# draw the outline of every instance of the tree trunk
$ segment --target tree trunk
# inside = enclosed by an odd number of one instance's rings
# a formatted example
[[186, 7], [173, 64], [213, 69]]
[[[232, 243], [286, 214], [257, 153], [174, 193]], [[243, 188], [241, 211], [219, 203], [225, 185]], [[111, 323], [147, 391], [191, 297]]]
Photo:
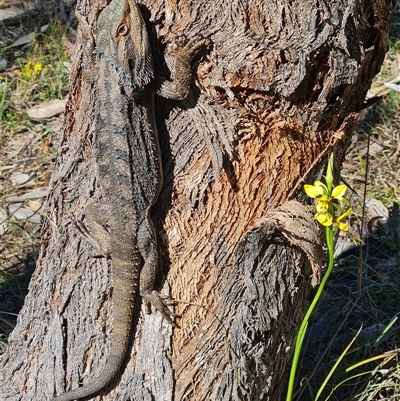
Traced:
[[[175, 299], [180, 329], [173, 329], [158, 313], [148, 314], [137, 298], [130, 350], [120, 377], [97, 396], [95, 400], [228, 400], [280, 400], [285, 392], [295, 336], [305, 311], [312, 286], [318, 283], [323, 256], [317, 225], [302, 204], [302, 185], [320, 177], [330, 151], [335, 151], [335, 168], [337, 172], [372, 79], [379, 70], [387, 47], [388, 25], [394, 0], [298, 0], [229, 0], [180, 1], [142, 0], [140, 6], [148, 27], [156, 63], [162, 63], [164, 46], [183, 33], [188, 39], [202, 35], [210, 38], [210, 46], [196, 58], [191, 96], [181, 103], [156, 98], [156, 114], [164, 167], [164, 187], [152, 214], [159, 238], [160, 263], [158, 285]], [[1, 400], [47, 400], [98, 375], [107, 359], [113, 324], [113, 313], [109, 262], [103, 258], [91, 258], [92, 249], [78, 234], [72, 220], [83, 219], [85, 206], [101, 197], [95, 165], [93, 144], [94, 128], [95, 86], [83, 80], [82, 61], [91, 59], [92, 47], [79, 36], [64, 127], [48, 202], [48, 215], [43, 228], [41, 255], [7, 352], [2, 359]], [[77, 8], [81, 21], [95, 28], [98, 14], [108, 1], [79, 0]]]

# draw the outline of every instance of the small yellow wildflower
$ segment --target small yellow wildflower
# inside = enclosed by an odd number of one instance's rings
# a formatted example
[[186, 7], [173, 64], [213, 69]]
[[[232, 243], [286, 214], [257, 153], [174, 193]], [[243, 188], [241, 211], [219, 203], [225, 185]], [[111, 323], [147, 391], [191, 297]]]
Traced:
[[33, 67], [33, 70], [37, 72], [38, 72], [42, 71], [43, 67], [44, 66], [40, 63], [35, 63]]
[[29, 61], [23, 66], [22, 70], [22, 74], [24, 78], [28, 79], [32, 77], [33, 70], [32, 67], [32, 63], [33, 62]]
[[22, 74], [25, 79], [28, 79], [33, 78], [38, 75], [39, 72], [43, 70], [43, 65], [40, 63], [33, 63], [32, 61], [28, 61], [22, 68]]

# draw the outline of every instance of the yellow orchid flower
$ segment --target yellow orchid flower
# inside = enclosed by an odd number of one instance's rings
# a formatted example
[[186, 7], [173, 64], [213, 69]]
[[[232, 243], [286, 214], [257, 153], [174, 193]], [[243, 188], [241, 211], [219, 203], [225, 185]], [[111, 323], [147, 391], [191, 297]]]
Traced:
[[348, 208], [345, 212], [335, 219], [335, 223], [336, 223], [340, 231], [347, 232], [349, 231], [349, 229], [348, 225], [344, 222], [342, 220], [346, 219], [348, 215], [352, 212], [352, 208]]
[[328, 212], [329, 208], [330, 200], [326, 195], [322, 195], [321, 197], [317, 199], [316, 209], [318, 213], [323, 212]]
[[332, 193], [332, 198], [339, 200], [343, 200], [347, 189], [346, 185], [342, 184], [333, 188]]
[[315, 180], [314, 185], [305, 184], [304, 186], [304, 190], [308, 196], [314, 198], [318, 198], [324, 195], [327, 196], [328, 191], [326, 186], [320, 181], [316, 181]]
[[293, 389], [296, 375], [296, 371], [303, 343], [310, 318], [320, 298], [326, 283], [333, 269], [334, 261], [334, 246], [333, 223], [336, 223], [338, 229], [348, 233], [349, 227], [344, 221], [349, 215], [352, 210], [349, 206], [348, 200], [344, 198], [347, 189], [345, 185], [333, 186], [334, 177], [333, 170], [333, 161], [334, 157], [332, 153], [329, 158], [325, 178], [326, 185], [319, 181], [315, 181], [313, 185], [305, 184], [304, 189], [305, 193], [310, 197], [315, 199], [317, 212], [314, 217], [321, 225], [325, 226], [326, 240], [328, 260], [326, 272], [321, 281], [321, 283], [311, 304], [301, 324], [296, 340], [295, 347], [290, 374], [286, 401], [292, 401]]
[[327, 212], [319, 212], [314, 216], [315, 218], [321, 225], [326, 226], [331, 226], [333, 222], [333, 217]]
[[343, 205], [349, 206], [349, 202], [345, 197], [347, 189], [346, 185], [343, 184], [333, 187], [333, 175], [332, 171], [333, 167], [332, 156], [328, 163], [326, 178], [327, 185], [326, 185], [320, 181], [316, 180], [313, 185], [307, 184], [304, 185], [304, 190], [307, 195], [316, 200], [316, 210], [317, 212], [314, 217], [322, 226], [329, 227], [334, 223], [337, 224], [338, 229], [348, 233], [349, 227], [344, 221], [353, 210], [350, 208], [344, 209]]

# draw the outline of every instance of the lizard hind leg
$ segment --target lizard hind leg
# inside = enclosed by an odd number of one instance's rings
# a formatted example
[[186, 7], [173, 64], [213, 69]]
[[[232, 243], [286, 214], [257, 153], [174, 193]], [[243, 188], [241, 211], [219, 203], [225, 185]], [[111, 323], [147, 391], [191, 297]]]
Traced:
[[153, 288], [157, 269], [158, 261], [157, 238], [153, 223], [150, 218], [145, 218], [139, 226], [138, 235], [138, 247], [144, 261], [144, 264], [141, 270], [139, 287], [141, 297], [155, 307], [172, 326], [179, 327], [171, 318], [178, 316], [166, 306], [174, 303], [169, 297], [161, 295]]

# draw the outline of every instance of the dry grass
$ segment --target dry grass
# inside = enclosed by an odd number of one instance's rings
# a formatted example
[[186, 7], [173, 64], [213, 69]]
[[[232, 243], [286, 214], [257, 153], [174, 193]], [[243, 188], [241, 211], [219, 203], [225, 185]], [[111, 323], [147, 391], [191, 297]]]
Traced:
[[7, 338], [13, 327], [27, 291], [29, 280], [35, 266], [40, 240], [40, 221], [47, 188], [56, 154], [56, 141], [61, 124], [57, 116], [47, 120], [35, 120], [28, 117], [27, 112], [34, 106], [56, 99], [62, 99], [67, 93], [68, 74], [67, 67], [69, 59], [66, 49], [67, 41], [63, 25], [52, 17], [51, 22], [43, 33], [38, 33], [24, 45], [12, 46], [16, 40], [39, 29], [46, 21], [34, 20], [27, 20], [19, 26], [0, 28], [0, 102], [0, 235], [1, 239], [0, 254], [0, 343], [5, 346]]

